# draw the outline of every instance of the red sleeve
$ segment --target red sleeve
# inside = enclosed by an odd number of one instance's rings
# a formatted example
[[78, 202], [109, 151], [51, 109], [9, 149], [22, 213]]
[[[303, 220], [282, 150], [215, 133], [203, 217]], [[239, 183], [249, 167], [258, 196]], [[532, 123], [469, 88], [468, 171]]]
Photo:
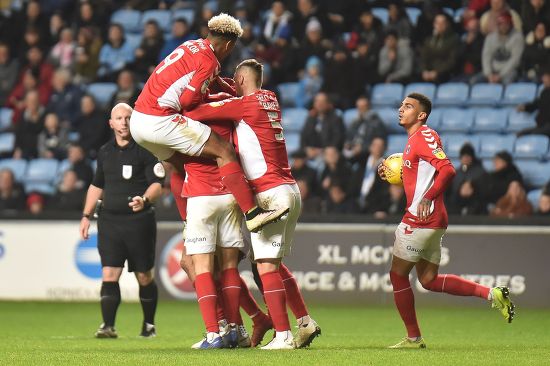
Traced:
[[418, 145], [418, 152], [419, 158], [426, 161], [436, 169], [437, 173], [435, 176], [434, 184], [430, 188], [423, 197], [428, 199], [433, 200], [445, 191], [456, 174], [455, 170], [443, 149], [439, 136], [434, 131], [422, 133], [422, 138], [418, 137], [416, 141]]
[[207, 93], [205, 100], [206, 103], [217, 102], [227, 99], [231, 98], [233, 96], [229, 94], [224, 92], [218, 92], [220, 93], [213, 94]]
[[187, 111], [191, 110], [203, 101], [205, 95], [207, 91], [213, 71], [210, 67], [205, 67], [202, 65], [198, 65], [198, 68], [188, 85], [184, 89], [179, 99], [180, 103], [182, 107], [182, 111]]
[[453, 166], [449, 164], [450, 165], [444, 165], [439, 169], [435, 178], [434, 183], [430, 189], [426, 193], [423, 197], [432, 201], [446, 190], [452, 181], [452, 180], [456, 174], [456, 172]]
[[223, 120], [240, 121], [243, 117], [243, 113], [244, 107], [242, 98], [230, 98], [222, 101], [204, 104], [201, 105], [189, 112], [185, 113], [185, 116], [197, 121], [218, 121]]

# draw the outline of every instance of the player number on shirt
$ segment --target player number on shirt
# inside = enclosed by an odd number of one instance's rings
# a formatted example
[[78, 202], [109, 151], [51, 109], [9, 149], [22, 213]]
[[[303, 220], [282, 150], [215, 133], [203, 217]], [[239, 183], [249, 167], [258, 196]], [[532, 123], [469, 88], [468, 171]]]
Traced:
[[156, 74], [159, 74], [165, 69], [172, 64], [178, 60], [183, 56], [185, 52], [182, 48], [177, 48], [163, 60], [163, 65], [156, 70]]
[[282, 130], [283, 128], [280, 121], [279, 120], [278, 114], [279, 113], [275, 112], [268, 111], [267, 114], [272, 127], [275, 129], [281, 129], [280, 133], [275, 133], [274, 135], [276, 140], [280, 141], [284, 141], [284, 135]]

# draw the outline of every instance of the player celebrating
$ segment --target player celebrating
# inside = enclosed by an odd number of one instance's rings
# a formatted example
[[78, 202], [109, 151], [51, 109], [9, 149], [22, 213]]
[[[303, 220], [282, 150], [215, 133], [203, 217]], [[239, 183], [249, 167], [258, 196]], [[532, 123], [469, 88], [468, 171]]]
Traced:
[[[190, 118], [208, 121], [223, 120], [232, 120], [237, 122], [236, 132], [239, 154], [246, 176], [256, 193], [259, 202], [270, 202], [276, 207], [286, 207], [290, 209], [288, 214], [281, 221], [264, 228], [260, 233], [250, 233], [254, 259], [257, 263], [263, 289], [264, 297], [276, 331], [275, 339], [261, 349], [291, 349], [296, 347], [290, 328], [286, 306], [286, 295], [285, 288], [279, 268], [282, 258], [290, 252], [294, 232], [301, 208], [300, 194], [295, 181], [290, 172], [281, 122], [281, 114], [276, 96], [273, 92], [261, 89], [263, 66], [254, 59], [242, 61], [237, 67], [234, 78], [237, 95], [243, 96], [200, 106], [189, 113]], [[299, 322], [298, 338], [300, 342], [299, 346], [309, 344], [314, 337], [320, 333], [320, 329], [313, 319], [306, 315]]]
[[[491, 301], [493, 307], [498, 308], [508, 322], [512, 321], [514, 314], [514, 306], [509, 297], [509, 290], [505, 287], [489, 288], [452, 274], [438, 274], [441, 252], [441, 241], [447, 227], [448, 219], [443, 199], [443, 193], [455, 175], [455, 171], [451, 163], [444, 153], [440, 139], [437, 133], [426, 125], [431, 109], [431, 100], [422, 94], [412, 93], [405, 98], [399, 109], [399, 124], [406, 129], [409, 137], [403, 155], [403, 183], [407, 200], [406, 212], [396, 230], [390, 277], [394, 292], [394, 299], [398, 310], [407, 330], [407, 336], [400, 342], [389, 348], [425, 348], [426, 344], [422, 338], [416, 317], [413, 292], [409, 280], [409, 274], [415, 266], [419, 282], [427, 290], [462, 296], [476, 296]], [[386, 179], [383, 162], [378, 166], [378, 172], [382, 179]]]
[[201, 101], [216, 98], [206, 94], [211, 81], [223, 83], [217, 76], [220, 69], [219, 62], [229, 55], [243, 31], [238, 20], [226, 14], [221, 14], [212, 18], [208, 23], [209, 33], [207, 38], [186, 42], [179, 46], [158, 65], [147, 81], [137, 101], [130, 122], [131, 133], [136, 142], [150, 151], [159, 159], [168, 161], [178, 170], [183, 166], [182, 155], [197, 156], [216, 160], [224, 185], [231, 191], [245, 215], [248, 229], [254, 233], [265, 225], [278, 219], [287, 212], [288, 208], [281, 207], [277, 210], [265, 210], [256, 205], [253, 194], [247, 183], [232, 146], [229, 142], [223, 140], [206, 125], [185, 117], [181, 114], [192, 109]]

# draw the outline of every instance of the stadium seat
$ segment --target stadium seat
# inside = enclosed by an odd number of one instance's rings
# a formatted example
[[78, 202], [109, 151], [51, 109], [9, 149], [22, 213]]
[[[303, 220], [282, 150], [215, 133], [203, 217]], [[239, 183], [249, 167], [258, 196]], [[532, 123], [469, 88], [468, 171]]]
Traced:
[[548, 136], [542, 135], [526, 135], [517, 138], [514, 149], [514, 158], [524, 158], [541, 159], [545, 158], [548, 152], [549, 148], [549, 140]]
[[295, 101], [300, 89], [299, 83], [295, 82], [290, 82], [286, 83], [282, 83], [278, 85], [278, 89], [281, 103], [283, 107], [295, 107], [296, 105]]
[[113, 95], [117, 91], [117, 86], [115, 83], [105, 82], [98, 82], [89, 84], [87, 88], [87, 92], [92, 95], [100, 107], [103, 108], [107, 107], [108, 103], [110, 102]]
[[441, 84], [437, 89], [435, 103], [438, 106], [464, 106], [468, 100], [469, 92], [469, 86], [465, 83], [452, 82]]
[[465, 9], [466, 8], [459, 8], [455, 10], [454, 15], [454, 19], [455, 23], [459, 24], [462, 23], [462, 19]]
[[346, 127], [347, 128], [349, 128], [352, 124], [355, 119], [358, 115], [358, 113], [357, 108], [350, 108], [345, 111], [343, 115], [343, 120]]
[[432, 83], [422, 82], [418, 82], [420, 83], [414, 83], [408, 84], [405, 88], [403, 96], [404, 97], [411, 93], [415, 92], [423, 94], [432, 100], [434, 99], [436, 90], [436, 85]]
[[474, 121], [474, 111], [469, 109], [450, 108], [446, 108], [441, 111], [442, 115], [439, 122], [439, 128], [440, 132], [445, 133], [467, 133], [471, 131]]
[[506, 131], [506, 129], [508, 118], [508, 109], [481, 108], [475, 110], [475, 115], [473, 129], [474, 133], [487, 132], [498, 133], [502, 133]]
[[57, 175], [58, 171], [58, 161], [54, 159], [48, 159], [38, 158], [30, 161], [28, 165], [27, 171], [24, 179], [26, 183], [51, 183]]
[[48, 183], [32, 182], [25, 182], [24, 185], [24, 189], [27, 194], [29, 194], [33, 192], [35, 192], [47, 195], [54, 195], [56, 190], [54, 186], [53, 185]]
[[398, 112], [396, 108], [380, 108], [375, 110], [379, 116], [382, 120], [388, 132], [389, 133], [393, 133], [402, 134], [406, 133], [405, 129], [399, 125]]
[[117, 23], [121, 25], [126, 32], [130, 32], [137, 33], [141, 32], [140, 22], [142, 15], [140, 11], [128, 9], [121, 9], [112, 14], [111, 19], [111, 23]]
[[493, 159], [491, 158], [486, 158], [482, 159], [482, 165], [484, 169], [488, 172], [490, 172], [494, 171], [494, 166]]
[[0, 133], [0, 156], [3, 155], [11, 155], [14, 149], [15, 145], [15, 134], [12, 132], [3, 132], [5, 133]]
[[171, 11], [167, 10], [154, 9], [152, 10], [146, 10], [143, 14], [141, 18], [141, 27], [143, 28], [147, 21], [152, 20], [156, 21], [159, 26], [163, 31], [168, 32], [171, 30], [172, 19], [172, 15]]
[[388, 11], [386, 8], [376, 7], [374, 8], [372, 8], [372, 13], [373, 15], [381, 20], [383, 24], [387, 24], [388, 22], [389, 16]]
[[459, 157], [460, 150], [465, 143], [469, 142], [473, 146], [476, 153], [479, 151], [480, 139], [478, 135], [456, 134], [446, 134], [439, 137], [441, 137], [445, 153], [448, 157], [453, 159]]
[[527, 198], [533, 207], [534, 211], [537, 211], [538, 206], [538, 202], [540, 197], [542, 193], [542, 189], [536, 189], [529, 191], [527, 194]]
[[70, 169], [72, 164], [71, 163], [68, 159], [63, 159], [65, 160], [60, 161], [58, 165], [57, 171], [57, 175], [54, 179], [54, 184], [55, 184], [59, 183], [62, 179], [65, 172]]
[[308, 110], [304, 108], [285, 108], [282, 112], [282, 123], [285, 133], [290, 132], [301, 132], [302, 129], [308, 116]]
[[389, 83], [385, 84], [376, 84], [373, 89], [371, 97], [371, 104], [376, 107], [395, 106], [399, 105], [402, 101], [403, 89], [403, 85], [396, 83]]
[[522, 175], [525, 183], [528, 189], [532, 189], [541, 188], [549, 181], [550, 173], [550, 162], [541, 162], [537, 160], [524, 160], [526, 161], [515, 162]]
[[509, 111], [508, 119], [507, 132], [517, 132], [527, 128], [532, 128], [536, 127], [536, 123], [535, 119], [534, 114], [529, 113], [525, 112], [519, 112], [514, 108]]
[[443, 109], [435, 108], [434, 110], [433, 108], [428, 118], [427, 124], [429, 127], [438, 131], [440, 124], [440, 122], [444, 113], [445, 109]]
[[536, 93], [537, 97], [541, 97], [540, 96], [545, 87], [544, 84], [540, 84], [538, 87], [537, 94]]
[[294, 132], [285, 132], [284, 135], [286, 144], [287, 154], [289, 155], [296, 151], [300, 149], [300, 133]]
[[25, 176], [26, 170], [28, 164], [26, 160], [20, 159], [0, 159], [0, 170], [6, 168], [11, 170], [14, 174], [16, 181], [22, 182]]
[[479, 157], [484, 158], [492, 158], [498, 152], [504, 150], [508, 151], [511, 154], [513, 154], [516, 137], [512, 134], [505, 135], [487, 134], [478, 134], [480, 141]]
[[503, 86], [500, 84], [480, 83], [473, 86], [470, 92], [470, 96], [468, 102], [468, 106], [494, 106], [498, 105], [502, 98]]
[[12, 119], [13, 113], [12, 109], [8, 108], [0, 108], [0, 131], [10, 127], [12, 124]]
[[404, 10], [406, 10], [407, 15], [413, 26], [416, 26], [418, 19], [421, 13], [421, 10], [417, 8], [412, 7], [408, 7]]
[[133, 33], [129, 33], [125, 35], [126, 41], [131, 47], [134, 50], [138, 48], [140, 44], [142, 39], [142, 35], [141, 34]]
[[397, 134], [393, 134], [388, 136], [386, 153], [386, 156], [395, 153], [401, 153], [403, 152], [408, 141], [408, 137], [407, 135]]
[[195, 11], [192, 9], [177, 9], [179, 10], [174, 10], [172, 13], [172, 22], [177, 19], [182, 19], [182, 18], [186, 20], [188, 25], [191, 27], [193, 24], [195, 16]]
[[69, 142], [78, 142], [80, 138], [80, 136], [79, 132], [73, 131], [68, 133], [68, 138]]
[[526, 82], [520, 82], [516, 83], [512, 83], [507, 85], [504, 91], [504, 95], [502, 100], [500, 104], [506, 106], [515, 106], [520, 104], [527, 103], [533, 101], [536, 95], [537, 87], [536, 83]]

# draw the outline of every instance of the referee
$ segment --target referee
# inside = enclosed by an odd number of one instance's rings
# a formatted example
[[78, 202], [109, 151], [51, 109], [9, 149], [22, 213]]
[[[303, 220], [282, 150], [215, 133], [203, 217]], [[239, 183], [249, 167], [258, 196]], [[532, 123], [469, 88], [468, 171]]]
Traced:
[[155, 255], [156, 229], [156, 219], [151, 204], [161, 195], [161, 186], [165, 173], [163, 166], [152, 154], [134, 142], [130, 134], [129, 121], [133, 110], [128, 104], [119, 103], [112, 109], [109, 124], [114, 133], [114, 139], [102, 146], [98, 153], [96, 174], [92, 183], [89, 187], [80, 224], [80, 234], [83, 239], [87, 239], [90, 225], [90, 219], [98, 200], [102, 198], [102, 206], [98, 221], [98, 248], [102, 265], [101, 308], [103, 323], [95, 334], [96, 338], [116, 338], [117, 334], [114, 327], [117, 309], [121, 300], [119, 281], [126, 259], [128, 263], [128, 271], [134, 272], [139, 285], [139, 296], [144, 316], [141, 337], [154, 337], [156, 333], [154, 322], [158, 293], [153, 277], [153, 270]]

